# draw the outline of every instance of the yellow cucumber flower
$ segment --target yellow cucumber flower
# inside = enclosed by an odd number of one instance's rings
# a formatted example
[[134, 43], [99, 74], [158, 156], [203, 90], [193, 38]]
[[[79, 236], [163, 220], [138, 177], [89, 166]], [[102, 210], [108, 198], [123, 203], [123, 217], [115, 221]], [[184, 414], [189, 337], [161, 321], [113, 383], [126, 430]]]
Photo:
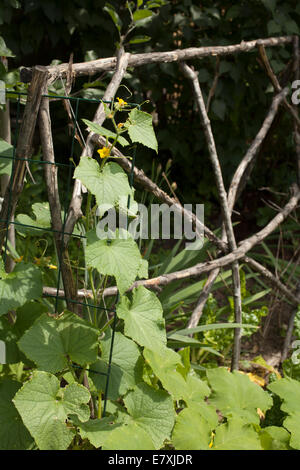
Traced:
[[103, 147], [102, 149], [98, 149], [97, 151], [100, 156], [101, 159], [107, 158], [110, 154], [110, 148], [108, 147]]
[[57, 266], [56, 266], [52, 264], [48, 264], [48, 268], [53, 270], [57, 270]]
[[127, 105], [127, 102], [122, 99], [117, 97], [118, 103], [119, 106], [122, 107], [123, 107]]

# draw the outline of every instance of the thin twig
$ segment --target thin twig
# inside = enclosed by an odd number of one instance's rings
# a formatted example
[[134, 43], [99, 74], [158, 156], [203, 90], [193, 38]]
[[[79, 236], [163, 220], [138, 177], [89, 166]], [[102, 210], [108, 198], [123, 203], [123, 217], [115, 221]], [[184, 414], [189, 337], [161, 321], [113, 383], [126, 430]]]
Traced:
[[[258, 43], [258, 49], [264, 66], [269, 77], [274, 88], [278, 93], [282, 91], [282, 88], [274, 72], [273, 71], [268, 59], [266, 53], [264, 45], [259, 42]], [[298, 128], [300, 128], [300, 120], [296, 111], [288, 102], [286, 98], [284, 98], [283, 102], [282, 102], [284, 106], [289, 112], [292, 116]]]
[[240, 163], [233, 176], [228, 193], [228, 204], [231, 211], [233, 210], [234, 205], [246, 183], [254, 166], [255, 160], [259, 150], [276, 116], [280, 104], [290, 90], [286, 87], [274, 97], [267, 115], [260, 129]]
[[211, 101], [215, 93], [217, 87], [219, 76], [219, 71], [220, 59], [217, 55], [216, 59], [216, 63], [215, 74], [213, 82], [208, 95], [206, 106], [206, 111], [208, 114], [209, 110]]

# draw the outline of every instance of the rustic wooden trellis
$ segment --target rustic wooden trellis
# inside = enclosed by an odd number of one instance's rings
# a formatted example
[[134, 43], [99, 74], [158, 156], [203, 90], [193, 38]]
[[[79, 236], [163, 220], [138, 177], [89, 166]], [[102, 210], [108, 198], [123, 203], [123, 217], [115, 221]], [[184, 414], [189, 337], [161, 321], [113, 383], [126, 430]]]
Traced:
[[[128, 67], [136, 67], [151, 63], [177, 62], [192, 89], [199, 113], [210, 156], [220, 201], [223, 222], [222, 229], [222, 237], [218, 237], [193, 214], [183, 207], [177, 201], [162, 190], [115, 147], [112, 151], [112, 157], [118, 157], [118, 162], [125, 171], [133, 174], [135, 183], [142, 185], [145, 190], [151, 192], [159, 201], [173, 206], [189, 220], [193, 222], [194, 229], [204, 229], [204, 235], [218, 248], [218, 258], [194, 265], [188, 269], [181, 270], [150, 279], [136, 281], [131, 288], [140, 285], [150, 288], [166, 285], [174, 281], [198, 278], [204, 273], [208, 273], [208, 277], [189, 322], [189, 328], [197, 325], [209, 294], [221, 268], [230, 265], [232, 269], [234, 296], [235, 322], [242, 323], [239, 266], [240, 262], [246, 263], [263, 277], [297, 308], [300, 301], [300, 291], [285, 285], [268, 269], [247, 255], [252, 248], [261, 242], [269, 235], [298, 207], [300, 196], [300, 122], [296, 107], [291, 105], [287, 98], [289, 86], [282, 88], [267, 59], [265, 48], [292, 44], [294, 53], [293, 60], [292, 80], [299, 80], [299, 39], [296, 35], [243, 42], [239, 45], [192, 48], [163, 52], [157, 52], [141, 54], [130, 54], [120, 48], [115, 57], [75, 64], [62, 64], [57, 66], [25, 68], [21, 69], [21, 77], [24, 82], [30, 82], [27, 101], [19, 135], [11, 183], [7, 187], [0, 216], [0, 249], [2, 250], [7, 232], [7, 228], [14, 215], [17, 203], [23, 188], [25, 175], [29, 168], [30, 151], [33, 133], [38, 119], [44, 160], [49, 163], [44, 168], [56, 248], [61, 255], [61, 270], [64, 289], [44, 287], [44, 295], [54, 294], [67, 299], [68, 308], [76, 313], [76, 302], [90, 295], [89, 291], [76, 289], [69, 261], [68, 244], [76, 223], [82, 215], [81, 209], [83, 188], [80, 180], [75, 180], [72, 196], [65, 222], [61, 220], [60, 203], [50, 121], [49, 100], [45, 95], [48, 85], [61, 78], [67, 78], [67, 82], [81, 76], [88, 76], [113, 69], [114, 73], [102, 100], [107, 101], [113, 100]], [[274, 88], [274, 98], [259, 131], [238, 165], [227, 192], [224, 186], [221, 168], [212, 130], [196, 72], [186, 61], [211, 56], [221, 56], [252, 51], [256, 49]], [[294, 183], [290, 189], [291, 196], [285, 205], [263, 229], [237, 244], [235, 238], [231, 217], [235, 203], [245, 186], [255, 164], [257, 154], [281, 105], [291, 114], [293, 120], [298, 181]], [[88, 136], [82, 155], [91, 156], [95, 145], [105, 144], [105, 139], [91, 132]], [[241, 328], [235, 329], [234, 344], [231, 368], [237, 370], [240, 356]], [[101, 125], [105, 118], [104, 105], [100, 103], [93, 120]], [[286, 356], [291, 336], [292, 315], [282, 357]], [[108, 287], [102, 292], [102, 296], [117, 295], [117, 287]]]

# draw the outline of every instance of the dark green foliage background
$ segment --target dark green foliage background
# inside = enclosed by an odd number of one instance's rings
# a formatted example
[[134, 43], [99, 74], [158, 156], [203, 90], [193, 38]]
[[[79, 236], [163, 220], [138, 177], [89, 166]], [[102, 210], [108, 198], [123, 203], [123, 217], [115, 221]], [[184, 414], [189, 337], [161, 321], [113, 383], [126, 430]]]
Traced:
[[[150, 151], [139, 155], [139, 166], [150, 172], [153, 158], [165, 164], [172, 157], [171, 181], [176, 181], [178, 188], [177, 193], [182, 203], [206, 203], [206, 216], [218, 216], [216, 200], [217, 196], [203, 135], [188, 84], [180, 72], [176, 63], [144, 66], [129, 71], [125, 83], [133, 93], [132, 101], [139, 102], [149, 99], [150, 103], [144, 106], [146, 111], [155, 111], [155, 122], [159, 145], [159, 153], [157, 157]], [[10, 69], [38, 64], [49, 65], [54, 58], [63, 62], [69, 61], [70, 52], [74, 52], [74, 63], [114, 55], [118, 38], [116, 29], [108, 14], [103, 9], [106, 2], [102, 0], [61, 0], [2, 0], [0, 8], [0, 34], [16, 57], [8, 60]], [[300, 3], [296, 0], [204, 1], [172, 0], [156, 11], [153, 19], [142, 21], [135, 33], [150, 36], [151, 40], [146, 43], [126, 46], [130, 52], [165, 51], [179, 48], [235, 44], [253, 39], [299, 33]], [[258, 62], [258, 51], [221, 58], [219, 82], [209, 112], [222, 165], [225, 181], [227, 185], [238, 163], [262, 124], [272, 97], [269, 81]], [[249, 222], [259, 222], [258, 209], [264, 206], [260, 199], [266, 194], [255, 190], [260, 187], [270, 187], [284, 192], [289, 184], [296, 179], [291, 118], [281, 111], [259, 155], [258, 164], [247, 187], [248, 191], [239, 202]], [[216, 58], [206, 58], [191, 62], [199, 72], [199, 78], [206, 99], [215, 74]], [[267, 52], [274, 70], [280, 76], [291, 58], [292, 46], [268, 48]], [[117, 8], [125, 30], [130, 18], [124, 1], [110, 1]], [[91, 79], [100, 78], [102, 84], [97, 88], [89, 88], [90, 96], [100, 96], [109, 79], [109, 74]], [[57, 137], [61, 131], [59, 111], [56, 115]], [[86, 80], [77, 80], [74, 92], [82, 86]], [[91, 106], [84, 117], [91, 118], [93, 110]], [[119, 92], [127, 97], [129, 93], [124, 89]], [[65, 141], [62, 133], [60, 144]]]

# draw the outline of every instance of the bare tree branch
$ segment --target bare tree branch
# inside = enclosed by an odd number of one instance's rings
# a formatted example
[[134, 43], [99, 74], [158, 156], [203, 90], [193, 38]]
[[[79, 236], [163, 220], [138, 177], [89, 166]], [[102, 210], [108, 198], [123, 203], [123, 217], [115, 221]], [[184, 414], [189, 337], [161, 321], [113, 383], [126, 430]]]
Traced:
[[228, 204], [231, 212], [232, 211], [235, 203], [243, 189], [247, 181], [254, 166], [257, 154], [267, 134], [270, 129], [278, 110], [280, 104], [290, 90], [286, 87], [274, 97], [267, 115], [259, 131], [236, 170], [231, 182], [228, 194]]
[[[282, 88], [274, 72], [273, 71], [268, 59], [266, 53], [264, 46], [259, 41], [258, 43], [258, 47], [263, 64], [274, 88], [278, 93], [282, 91]], [[283, 104], [286, 109], [287, 109], [294, 119], [295, 123], [300, 130], [300, 120], [298, 116], [297, 112], [288, 102], [284, 96]]]
[[[139, 54], [131, 54], [128, 63], [128, 67], [137, 67], [148, 64], [159, 63], [179, 62], [211, 56], [224, 56], [244, 52], [248, 52], [256, 48], [258, 43], [266, 47], [273, 47], [292, 43], [294, 36], [285, 36], [283, 37], [274, 37], [263, 39], [258, 39], [250, 41], [243, 41], [239, 44], [226, 46], [194, 47], [164, 52], [154, 52]], [[110, 71], [116, 69], [116, 57], [112, 57], [81, 63], [73, 64], [73, 72], [76, 77], [85, 76], [91, 76], [106, 71]], [[55, 66], [48, 66], [47, 68], [49, 75], [49, 83], [51, 83], [60, 77], [65, 78], [68, 72], [69, 63], [66, 63]], [[24, 83], [31, 81], [31, 68], [21, 68], [21, 79]]]
[[[211, 127], [210, 121], [207, 114], [199, 82], [198, 75], [184, 62], [180, 64], [184, 75], [188, 78], [191, 83], [195, 98], [202, 120], [203, 128], [207, 143], [211, 162], [215, 176], [215, 180], [219, 195], [224, 225], [230, 251], [236, 250], [236, 243], [231, 218], [231, 213], [228, 205], [227, 196], [223, 180], [222, 173]], [[235, 323], [242, 323], [242, 311], [240, 285], [239, 265], [237, 261], [235, 260], [232, 265], [233, 291], [235, 319]], [[236, 328], [234, 334], [234, 343], [231, 369], [233, 370], [238, 368], [240, 354], [241, 328]]]

